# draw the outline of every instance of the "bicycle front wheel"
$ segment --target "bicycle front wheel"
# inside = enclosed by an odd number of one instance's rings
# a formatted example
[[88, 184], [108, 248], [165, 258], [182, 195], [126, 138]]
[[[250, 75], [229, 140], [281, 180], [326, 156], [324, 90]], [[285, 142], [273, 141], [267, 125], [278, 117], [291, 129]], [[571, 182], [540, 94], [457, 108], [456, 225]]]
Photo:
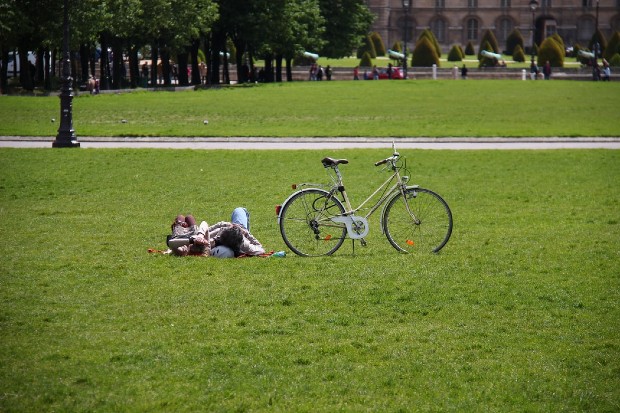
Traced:
[[437, 194], [429, 190], [421, 188], [407, 188], [404, 197], [400, 192], [388, 202], [382, 220], [383, 231], [393, 247], [402, 252], [409, 253], [420, 251], [437, 252], [445, 246], [451, 235], [453, 224], [451, 211], [447, 203]]
[[331, 221], [332, 217], [342, 214], [346, 211], [341, 202], [328, 192], [320, 189], [311, 188], [299, 191], [287, 200], [282, 207], [279, 218], [280, 232], [285, 243], [295, 254], [302, 256], [316, 256], [329, 255], [335, 252], [343, 243], [346, 235], [346, 228], [344, 224]]

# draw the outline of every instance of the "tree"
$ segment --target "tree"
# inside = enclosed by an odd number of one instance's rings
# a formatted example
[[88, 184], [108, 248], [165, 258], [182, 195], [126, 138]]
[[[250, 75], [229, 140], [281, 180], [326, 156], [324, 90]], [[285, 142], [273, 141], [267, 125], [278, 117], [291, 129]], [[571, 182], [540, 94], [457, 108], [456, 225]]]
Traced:
[[620, 53], [620, 31], [614, 32], [607, 45], [603, 54], [603, 57], [607, 59], [607, 60], [611, 60], [614, 55]]
[[368, 33], [374, 17], [366, 5], [364, 0], [319, 0], [321, 14], [325, 20], [325, 33], [323, 37], [325, 41], [325, 45], [320, 50], [320, 55], [332, 58], [338, 58], [349, 56], [352, 51], [357, 49], [363, 39]]
[[447, 60], [450, 61], [454, 62], [458, 61], [462, 61], [464, 56], [462, 55], [462, 51], [460, 47], [457, 45], [453, 45], [448, 55]]
[[438, 68], [440, 65], [439, 57], [437, 54], [436, 49], [427, 36], [421, 36], [417, 42], [414, 49], [412, 54], [411, 65], [413, 67], [430, 67], [434, 64], [436, 64]]
[[544, 65], [549, 60], [551, 67], [563, 67], [564, 63], [564, 52], [557, 40], [552, 37], [547, 37], [541, 44], [538, 51], [538, 65], [540, 66]]
[[382, 39], [380, 34], [377, 32], [373, 32], [370, 34], [370, 38], [373, 44], [377, 56], [385, 56], [386, 54], [386, 50]]
[[481, 53], [483, 49], [491, 52], [498, 53], [500, 52], [497, 40], [495, 36], [491, 30], [486, 30], [482, 37], [480, 42], [480, 46], [478, 52], [478, 58], [480, 61], [483, 57]]
[[524, 45], [524, 41], [523, 37], [518, 29], [514, 29], [508, 36], [506, 40], [506, 54], [510, 55], [514, 55], [515, 49], [518, 45], [523, 51]]
[[418, 41], [424, 37], [428, 39], [435, 49], [435, 52], [437, 56], [441, 56], [442, 52], [440, 45], [436, 38], [430, 29], [424, 29], [418, 38]]

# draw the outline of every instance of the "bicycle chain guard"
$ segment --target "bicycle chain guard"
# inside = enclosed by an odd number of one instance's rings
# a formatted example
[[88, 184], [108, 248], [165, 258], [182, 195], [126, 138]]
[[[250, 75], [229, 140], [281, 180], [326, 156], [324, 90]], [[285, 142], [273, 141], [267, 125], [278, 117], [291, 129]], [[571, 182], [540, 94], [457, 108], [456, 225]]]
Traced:
[[367, 219], [363, 217], [359, 217], [354, 215], [350, 215], [346, 216], [340, 216], [332, 217], [331, 220], [336, 223], [344, 223], [347, 229], [347, 233], [351, 239], [359, 239], [363, 238], [368, 234], [369, 230], [369, 225]]

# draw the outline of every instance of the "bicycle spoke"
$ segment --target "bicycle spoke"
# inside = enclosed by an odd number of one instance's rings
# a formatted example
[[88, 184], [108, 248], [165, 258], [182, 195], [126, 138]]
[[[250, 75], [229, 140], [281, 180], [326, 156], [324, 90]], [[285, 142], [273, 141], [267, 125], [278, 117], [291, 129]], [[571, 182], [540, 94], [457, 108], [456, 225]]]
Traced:
[[391, 244], [398, 250], [405, 252], [423, 251], [428, 252], [438, 252], [447, 242], [452, 232], [452, 217], [449, 207], [441, 197], [433, 192], [422, 188], [408, 189], [405, 198], [400, 194], [391, 200], [386, 209], [383, 219], [384, 230]]
[[343, 225], [332, 222], [331, 217], [344, 212], [344, 208], [338, 200], [329, 196], [328, 192], [317, 189], [305, 189], [293, 196], [282, 208], [280, 220], [280, 228], [283, 239], [289, 248], [298, 255], [310, 256], [329, 255], [336, 251], [341, 245], [346, 234], [346, 229]]

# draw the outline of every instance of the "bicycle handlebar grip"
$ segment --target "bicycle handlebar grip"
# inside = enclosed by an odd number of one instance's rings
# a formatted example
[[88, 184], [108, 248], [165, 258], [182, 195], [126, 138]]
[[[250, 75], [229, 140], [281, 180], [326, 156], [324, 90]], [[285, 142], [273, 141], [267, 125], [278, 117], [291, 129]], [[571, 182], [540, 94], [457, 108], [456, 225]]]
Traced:
[[378, 166], [382, 165], [388, 162], [389, 160], [389, 158], [385, 159], [374, 163], [376, 164], [373, 165]]

